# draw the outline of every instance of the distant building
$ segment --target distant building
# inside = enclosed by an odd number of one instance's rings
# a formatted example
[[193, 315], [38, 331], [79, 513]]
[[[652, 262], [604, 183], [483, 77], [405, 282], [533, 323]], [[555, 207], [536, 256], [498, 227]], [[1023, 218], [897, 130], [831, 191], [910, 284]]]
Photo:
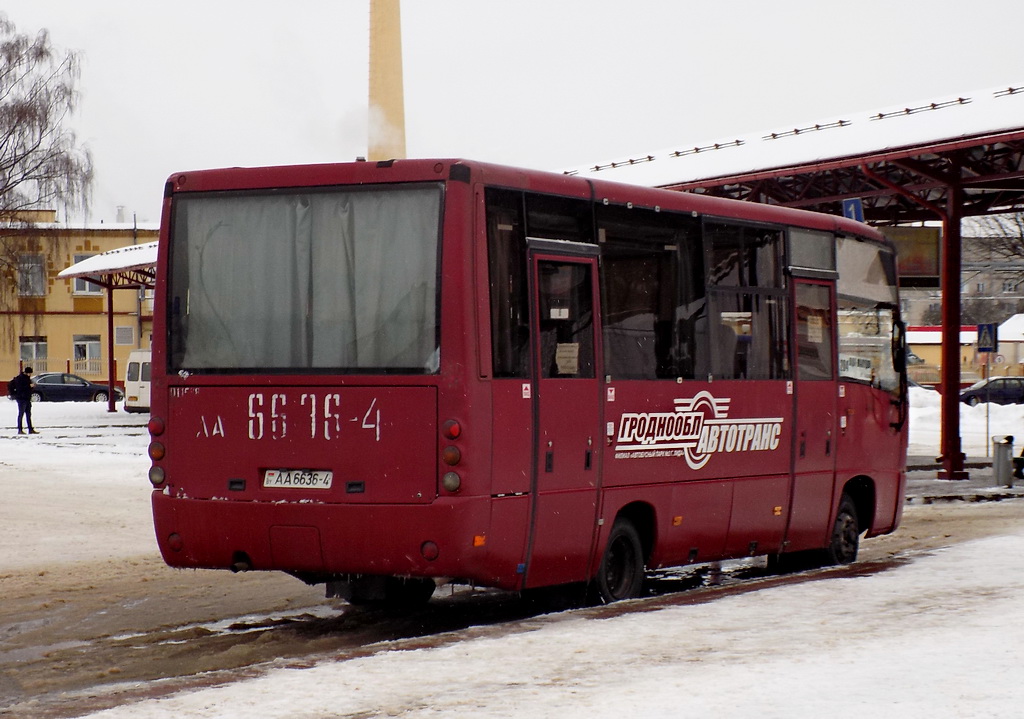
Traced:
[[[994, 321], [1000, 316], [1004, 318], [1024, 309], [1024, 258], [1008, 257], [1005, 249], [1000, 250], [991, 237], [965, 235], [962, 239], [961, 301], [963, 310], [969, 315], [968, 309], [988, 306]], [[938, 288], [905, 288], [901, 290], [901, 314], [908, 325], [938, 324], [941, 320], [941, 294]]]
[[[20, 215], [18, 221], [0, 225], [0, 376], [6, 380], [28, 364], [38, 373], [49, 371], [71, 372], [96, 382], [107, 383], [107, 294], [104, 289], [82, 279], [65, 280], [57, 277], [62, 270], [93, 255], [129, 245], [155, 241], [158, 236], [158, 225], [135, 226], [130, 223], [92, 224], [76, 227], [57, 222], [56, 212], [46, 210]], [[152, 292], [119, 290], [114, 293], [114, 352], [120, 376], [130, 350], [150, 347], [152, 320]]]

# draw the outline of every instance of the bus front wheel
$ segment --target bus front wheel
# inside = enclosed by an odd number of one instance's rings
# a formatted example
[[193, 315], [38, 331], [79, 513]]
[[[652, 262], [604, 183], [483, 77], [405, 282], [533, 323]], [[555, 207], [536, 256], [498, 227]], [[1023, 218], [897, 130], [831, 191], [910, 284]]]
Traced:
[[855, 504], [849, 495], [845, 494], [841, 498], [829, 545], [825, 551], [826, 559], [829, 564], [849, 564], [856, 560], [859, 547], [859, 537], [861, 532]]
[[630, 521], [618, 518], [611, 529], [595, 583], [600, 600], [605, 603], [638, 597], [641, 593], [645, 574], [642, 548], [638, 532]]

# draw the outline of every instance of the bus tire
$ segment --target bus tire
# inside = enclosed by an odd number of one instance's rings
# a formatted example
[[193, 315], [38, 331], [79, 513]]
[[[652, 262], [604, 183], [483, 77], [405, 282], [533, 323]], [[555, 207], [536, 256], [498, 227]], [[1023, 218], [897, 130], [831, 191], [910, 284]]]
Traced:
[[595, 583], [598, 596], [601, 602], [606, 603], [638, 597], [641, 593], [645, 576], [643, 552], [638, 532], [629, 520], [621, 518], [616, 520], [610, 532]]
[[859, 547], [859, 537], [861, 532], [855, 504], [849, 495], [843, 494], [840, 500], [838, 509], [829, 544], [825, 551], [826, 562], [831, 565], [852, 563], [856, 560]]

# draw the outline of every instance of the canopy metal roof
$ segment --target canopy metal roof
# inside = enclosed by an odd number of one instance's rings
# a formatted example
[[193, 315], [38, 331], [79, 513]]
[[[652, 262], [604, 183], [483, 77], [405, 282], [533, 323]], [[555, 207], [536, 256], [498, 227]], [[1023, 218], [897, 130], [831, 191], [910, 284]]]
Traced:
[[1024, 87], [1004, 87], [914, 103], [878, 111], [849, 113], [840, 117], [655, 151], [570, 172], [575, 174], [840, 214], [842, 199], [859, 198], [863, 203], [865, 220], [872, 224], [897, 224], [942, 218], [951, 188], [962, 189], [961, 217], [1020, 211], [1024, 206]]
[[89, 257], [59, 272], [58, 277], [63, 279], [82, 278], [108, 289], [149, 288], [154, 286], [158, 242], [150, 242], [115, 249]]

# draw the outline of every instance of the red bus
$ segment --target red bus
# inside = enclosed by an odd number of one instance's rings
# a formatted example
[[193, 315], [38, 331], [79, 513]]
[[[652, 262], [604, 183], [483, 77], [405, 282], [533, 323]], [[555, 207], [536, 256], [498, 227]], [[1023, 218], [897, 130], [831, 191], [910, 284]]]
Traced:
[[892, 532], [900, 520], [905, 478], [907, 395], [894, 249], [877, 231], [841, 217], [459, 160], [404, 160], [305, 166], [218, 169], [174, 174], [166, 184], [159, 252], [153, 351], [150, 475], [156, 535], [165, 561], [174, 567], [280, 570], [357, 602], [425, 600], [440, 580], [518, 590], [588, 582], [605, 602], [636, 596], [648, 569], [762, 555], [781, 565], [796, 557], [841, 564], [855, 560], [859, 538]]

